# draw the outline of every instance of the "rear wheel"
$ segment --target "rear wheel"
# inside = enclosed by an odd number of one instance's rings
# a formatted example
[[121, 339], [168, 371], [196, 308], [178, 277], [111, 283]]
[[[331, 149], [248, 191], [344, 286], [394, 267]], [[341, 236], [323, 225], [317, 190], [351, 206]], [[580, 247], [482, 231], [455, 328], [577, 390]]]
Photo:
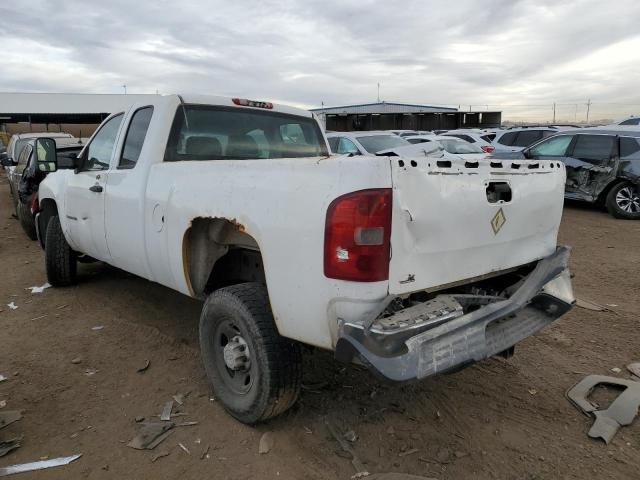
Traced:
[[613, 187], [609, 192], [606, 199], [606, 203], [607, 209], [612, 216], [623, 219], [640, 219], [640, 193], [637, 185], [627, 182], [621, 182]]
[[52, 216], [46, 228], [45, 247], [45, 258], [47, 278], [49, 283], [55, 287], [71, 285], [75, 283], [77, 270], [77, 256], [66, 241], [58, 216]]
[[17, 215], [21, 225], [24, 231], [28, 237], [32, 240], [37, 240], [37, 236], [34, 216], [32, 214], [29, 206], [24, 204], [20, 201], [18, 201], [17, 208]]
[[295, 403], [299, 395], [301, 380], [301, 353], [300, 346], [279, 335], [273, 319], [265, 286], [257, 283], [246, 283], [220, 289], [210, 295], [205, 303], [200, 320], [200, 345], [205, 369], [216, 396], [228, 412], [243, 423], [251, 424], [266, 420], [284, 412]]

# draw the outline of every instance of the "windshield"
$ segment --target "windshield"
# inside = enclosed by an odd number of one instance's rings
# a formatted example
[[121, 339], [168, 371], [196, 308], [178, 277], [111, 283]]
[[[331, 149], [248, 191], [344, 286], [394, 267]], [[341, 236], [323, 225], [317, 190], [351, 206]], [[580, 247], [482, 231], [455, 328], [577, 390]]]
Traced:
[[481, 148], [475, 145], [461, 140], [444, 139], [438, 141], [442, 146], [446, 152], [453, 154], [470, 154], [485, 153]]
[[395, 135], [388, 135], [382, 134], [380, 135], [372, 135], [356, 137], [358, 141], [367, 152], [374, 154], [380, 151], [410, 145], [412, 144], [405, 139]]
[[328, 156], [327, 148], [318, 125], [312, 118], [259, 110], [199, 105], [185, 105], [177, 109], [165, 155], [165, 161], [236, 159], [300, 158], [307, 157]]

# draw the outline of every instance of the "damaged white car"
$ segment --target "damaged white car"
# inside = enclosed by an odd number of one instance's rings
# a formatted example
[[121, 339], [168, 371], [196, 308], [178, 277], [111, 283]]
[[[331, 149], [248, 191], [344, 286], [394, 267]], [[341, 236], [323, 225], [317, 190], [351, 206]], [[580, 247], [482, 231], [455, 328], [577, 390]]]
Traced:
[[514, 345], [562, 316], [574, 302], [568, 268], [569, 249], [556, 245], [563, 204], [565, 169], [559, 161], [467, 161], [457, 158], [379, 156], [330, 156], [320, 125], [312, 113], [267, 102], [206, 96], [159, 96], [106, 119], [78, 157], [76, 170], [60, 170], [47, 176], [39, 190], [38, 234], [45, 251], [47, 277], [52, 286], [61, 287], [75, 283], [78, 259], [94, 258], [204, 301], [200, 324], [200, 342], [204, 365], [217, 398], [235, 418], [250, 424], [281, 414], [297, 401], [301, 381], [301, 343], [333, 351], [339, 360], [361, 362], [383, 377], [402, 382], [451, 371], [494, 355], [512, 352]]

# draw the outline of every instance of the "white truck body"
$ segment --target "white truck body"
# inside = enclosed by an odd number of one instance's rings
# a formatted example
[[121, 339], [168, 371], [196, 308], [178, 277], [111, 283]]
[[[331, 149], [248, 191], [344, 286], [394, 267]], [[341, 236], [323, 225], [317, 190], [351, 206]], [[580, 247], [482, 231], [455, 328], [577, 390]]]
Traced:
[[[260, 107], [235, 105], [228, 97], [158, 96], [123, 113], [108, 168], [98, 171], [62, 170], [48, 176], [40, 186], [39, 199], [44, 213], [54, 204], [66, 239], [72, 249], [193, 297], [205, 297], [201, 268], [211, 268], [211, 259], [190, 259], [189, 230], [199, 222], [214, 220], [233, 226], [234, 232], [226, 243], [260, 252], [273, 317], [281, 336], [326, 349], [335, 349], [347, 326], [369, 325], [394, 298], [406, 298], [417, 292], [433, 292], [517, 269], [554, 255], [562, 212], [565, 177], [564, 167], [558, 162], [513, 161], [495, 164], [484, 161], [472, 164], [460, 159], [438, 159], [425, 156], [410, 159], [393, 156], [320, 156], [305, 158], [260, 158], [240, 160], [164, 161], [174, 118], [182, 105], [204, 105], [258, 111]], [[368, 189], [392, 189], [391, 251], [388, 280], [362, 282], [328, 278], [322, 268], [327, 210], [332, 202], [342, 195]], [[132, 115], [147, 105], [154, 109], [135, 168], [117, 168]], [[274, 105], [269, 111], [313, 119], [310, 112]], [[507, 197], [488, 198], [493, 182], [510, 191]], [[41, 231], [47, 225], [39, 221]]]

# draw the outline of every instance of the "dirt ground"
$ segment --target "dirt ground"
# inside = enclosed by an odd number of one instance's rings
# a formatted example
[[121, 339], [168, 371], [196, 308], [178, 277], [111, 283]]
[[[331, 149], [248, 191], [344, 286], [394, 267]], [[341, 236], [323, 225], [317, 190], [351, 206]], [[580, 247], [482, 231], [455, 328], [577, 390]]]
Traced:
[[[305, 354], [304, 388], [299, 403], [286, 415], [253, 429], [234, 421], [211, 396], [197, 349], [197, 330], [200, 302], [103, 264], [80, 265], [78, 286], [32, 294], [27, 288], [46, 283], [42, 251], [35, 242], [29, 242], [11, 213], [8, 186], [3, 174], [0, 184], [0, 373], [10, 378], [0, 384], [0, 401], [7, 401], [3, 410], [23, 410], [23, 419], [0, 431], [0, 439], [23, 435], [22, 447], [0, 459], [0, 466], [80, 453], [82, 457], [71, 465], [16, 477], [24, 479], [84, 478], [95, 479], [118, 478], [145, 479], [182, 478], [248, 479], [252, 478], [349, 479], [355, 471], [325, 426], [327, 416], [342, 432], [353, 430], [358, 437], [352, 446], [370, 472], [402, 472], [442, 479], [638, 478], [640, 467], [640, 419], [620, 430], [610, 445], [586, 437], [592, 421], [576, 410], [565, 398], [566, 390], [589, 373], [627, 375], [625, 364], [640, 360], [640, 325], [637, 314], [640, 304], [640, 222], [620, 221], [594, 208], [567, 204], [559, 241], [573, 246], [572, 268], [577, 296], [611, 306], [612, 312], [597, 312], [576, 308], [552, 326], [518, 345], [512, 359], [489, 359], [460, 372], [405, 387], [381, 382], [362, 369], [335, 363], [330, 354], [311, 350]], [[137, 451], [125, 445], [137, 432], [136, 416], [158, 417], [164, 404], [178, 394], [187, 395], [177, 421], [196, 421], [198, 425], [177, 427], [154, 451]], [[257, 453], [261, 435], [270, 431], [275, 443], [268, 454]], [[14, 311], [6, 306], [12, 301], [19, 307]], [[150, 362], [147, 372], [136, 370]], [[153, 461], [158, 452], [169, 454]]]

